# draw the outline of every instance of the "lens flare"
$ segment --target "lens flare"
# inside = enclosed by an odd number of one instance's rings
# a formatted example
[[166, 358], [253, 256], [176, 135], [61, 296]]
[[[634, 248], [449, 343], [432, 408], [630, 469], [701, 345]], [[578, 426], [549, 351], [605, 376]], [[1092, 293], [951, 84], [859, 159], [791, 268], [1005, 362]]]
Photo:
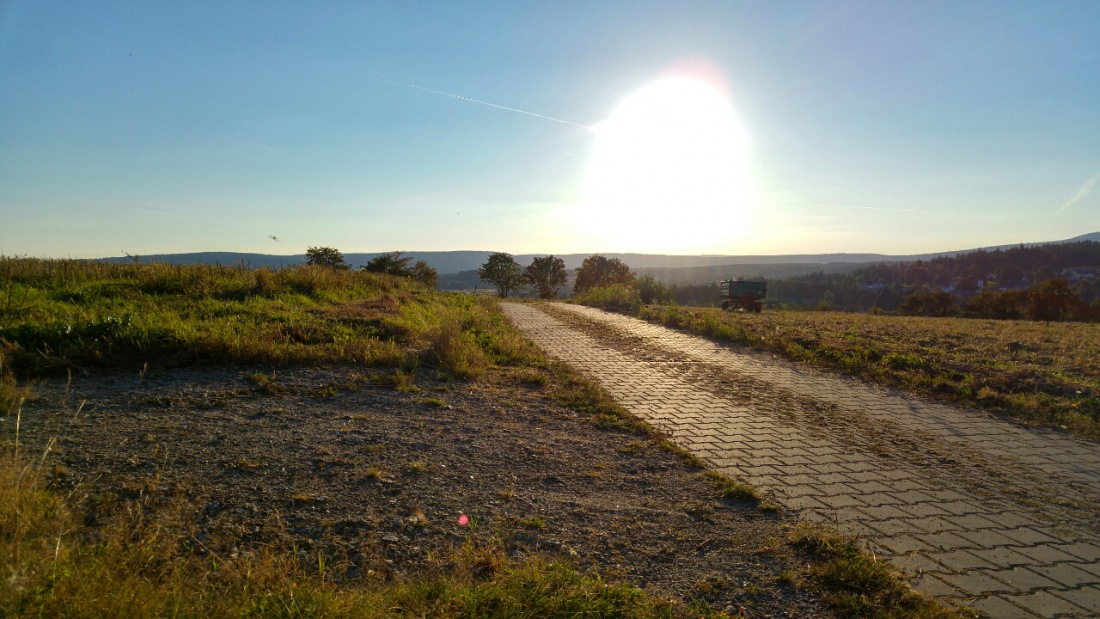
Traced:
[[743, 127], [727, 95], [706, 81], [686, 76], [666, 76], [627, 97], [606, 120], [593, 127], [596, 140], [584, 197], [577, 211], [577, 224], [604, 251], [703, 251], [725, 247], [743, 233], [751, 216], [753, 189], [749, 172], [747, 140]]

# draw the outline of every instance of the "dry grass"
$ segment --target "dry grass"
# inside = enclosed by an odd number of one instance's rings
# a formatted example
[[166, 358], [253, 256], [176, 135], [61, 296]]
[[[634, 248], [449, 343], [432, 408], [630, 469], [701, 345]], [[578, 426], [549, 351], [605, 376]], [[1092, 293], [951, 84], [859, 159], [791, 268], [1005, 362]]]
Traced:
[[[566, 560], [536, 556], [520, 561], [511, 560], [500, 543], [468, 541], [451, 556], [440, 558], [434, 572], [422, 578], [390, 583], [369, 576], [347, 582], [336, 576], [347, 572], [347, 564], [327, 556], [303, 557], [292, 549], [269, 546], [238, 556], [216, 556], [188, 533], [193, 516], [185, 502], [157, 506], [147, 498], [133, 501], [101, 496], [96, 510], [111, 523], [95, 531], [84, 528], [79, 514], [65, 499], [49, 489], [41, 462], [28, 460], [10, 443], [0, 463], [0, 568], [5, 576], [0, 586], [0, 617], [203, 617], [242, 616], [271, 617], [577, 617], [718, 617], [710, 611], [684, 608], [653, 597], [625, 583], [605, 581], [598, 574], [577, 570]], [[529, 527], [546, 526], [542, 519], [531, 519]]]
[[783, 355], [787, 358], [841, 371], [928, 396], [989, 408], [1034, 424], [1063, 427], [1083, 436], [1100, 439], [1100, 324], [1072, 323], [1048, 323], [952, 318], [897, 317], [833, 312], [770, 311], [758, 315], [722, 312], [718, 310], [651, 306], [640, 310], [644, 319]]
[[811, 561], [807, 568], [807, 574], [840, 617], [856, 617], [870, 619], [953, 619], [976, 616], [967, 611], [945, 607], [913, 591], [896, 568], [861, 550], [855, 540], [818, 525], [801, 523], [790, 529], [787, 542], [803, 551]]

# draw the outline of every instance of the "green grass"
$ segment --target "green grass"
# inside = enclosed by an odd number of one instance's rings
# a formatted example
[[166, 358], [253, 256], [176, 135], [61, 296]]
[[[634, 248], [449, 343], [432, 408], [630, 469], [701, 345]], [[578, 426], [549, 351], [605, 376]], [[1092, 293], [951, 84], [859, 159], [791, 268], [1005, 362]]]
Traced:
[[829, 604], [840, 617], [875, 619], [950, 619], [976, 616], [964, 610], [944, 607], [932, 600], [913, 591], [896, 568], [861, 550], [855, 540], [820, 526], [802, 523], [790, 529], [787, 542], [802, 550], [811, 562], [807, 568], [807, 574]]
[[713, 470], [708, 470], [703, 473], [703, 477], [712, 483], [723, 498], [738, 501], [749, 502], [755, 504], [760, 504], [763, 498], [759, 491], [752, 486], [732, 479]]
[[923, 395], [990, 409], [1032, 424], [1065, 428], [1083, 437], [1100, 438], [1100, 324], [883, 316], [834, 312], [769, 311], [759, 315], [665, 306], [646, 306], [636, 314], [642, 319], [785, 356], [789, 359], [839, 371]]
[[0, 362], [18, 374], [38, 374], [80, 367], [140, 367], [145, 363], [176, 365], [212, 363], [264, 364], [354, 362], [367, 365], [424, 366], [461, 378], [476, 378], [486, 365], [477, 334], [492, 330], [491, 302], [466, 295], [450, 295], [431, 292], [410, 279], [365, 272], [342, 271], [309, 266], [272, 270], [199, 265], [117, 264], [63, 260], [0, 258], [0, 283], [15, 301], [0, 305]]

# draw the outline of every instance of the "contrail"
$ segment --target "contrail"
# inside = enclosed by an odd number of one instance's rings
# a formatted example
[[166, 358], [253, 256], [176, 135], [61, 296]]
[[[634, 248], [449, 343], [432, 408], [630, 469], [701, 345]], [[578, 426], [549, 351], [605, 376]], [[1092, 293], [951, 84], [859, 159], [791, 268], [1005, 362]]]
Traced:
[[1090, 193], [1091, 191], [1100, 180], [1100, 172], [1086, 181], [1070, 199], [1057, 210], [1054, 214], [1060, 213]]
[[526, 115], [551, 121], [585, 129], [591, 129], [591, 127], [561, 119], [533, 112], [505, 106], [444, 91], [436, 90], [411, 84], [393, 81], [367, 76], [362, 76], [367, 79], [386, 84], [418, 90], [429, 93], [449, 97], [459, 100]]

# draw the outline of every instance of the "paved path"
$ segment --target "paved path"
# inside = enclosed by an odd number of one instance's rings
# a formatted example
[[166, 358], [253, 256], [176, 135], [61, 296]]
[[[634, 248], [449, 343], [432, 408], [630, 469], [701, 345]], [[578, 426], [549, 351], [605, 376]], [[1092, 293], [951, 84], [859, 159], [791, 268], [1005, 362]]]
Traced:
[[623, 316], [571, 305], [504, 303], [506, 314], [543, 350], [600, 382], [622, 406], [655, 426], [729, 476], [751, 483], [806, 520], [832, 524], [867, 541], [870, 548], [906, 570], [918, 590], [943, 599], [961, 602], [995, 617], [1100, 617], [1100, 445], [1051, 433], [1022, 429], [984, 414], [903, 397], [896, 392], [817, 372], [761, 354], [746, 353], [699, 338]]

